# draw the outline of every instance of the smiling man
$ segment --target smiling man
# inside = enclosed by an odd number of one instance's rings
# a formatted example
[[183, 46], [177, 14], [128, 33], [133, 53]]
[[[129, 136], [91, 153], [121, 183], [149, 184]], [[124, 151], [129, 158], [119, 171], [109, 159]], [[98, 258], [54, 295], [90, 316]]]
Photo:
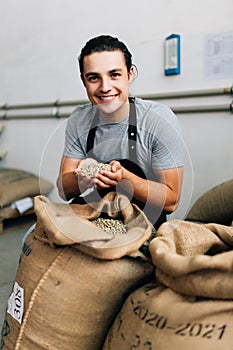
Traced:
[[133, 66], [128, 72], [122, 51], [118, 50], [110, 51], [96, 52], [90, 55], [85, 56], [83, 60], [83, 72], [81, 75], [88, 97], [92, 104], [97, 106], [101, 112], [102, 118], [107, 121], [117, 122], [129, 115], [129, 104], [128, 100], [129, 94], [129, 86], [134, 76]]
[[[129, 97], [129, 87], [134, 78], [135, 68], [132, 62], [132, 56], [124, 43], [108, 35], [102, 35], [89, 40], [83, 48], [79, 57], [80, 75], [87, 93], [90, 103], [77, 107], [68, 120], [66, 131], [65, 147], [61, 163], [57, 184], [60, 195], [63, 199], [82, 204], [89, 203], [97, 200], [110, 191], [118, 191], [127, 195], [132, 202], [137, 204], [145, 213], [157, 229], [162, 222], [166, 221], [166, 214], [174, 211], [178, 205], [181, 191], [183, 174], [183, 143], [176, 115], [166, 106], [155, 102]], [[111, 164], [111, 170], [101, 170], [93, 176], [88, 176], [78, 170], [86, 162], [90, 162], [90, 158], [98, 162]], [[91, 188], [95, 190], [85, 196], [86, 190]]]

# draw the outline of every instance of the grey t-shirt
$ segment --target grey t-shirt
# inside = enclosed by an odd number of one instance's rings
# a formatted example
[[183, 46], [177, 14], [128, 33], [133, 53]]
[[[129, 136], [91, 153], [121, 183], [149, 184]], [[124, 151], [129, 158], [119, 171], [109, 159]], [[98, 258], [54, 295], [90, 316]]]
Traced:
[[[135, 98], [135, 103], [137, 123], [137, 154], [138, 164], [149, 179], [153, 168], [158, 170], [167, 169], [183, 166], [183, 141], [179, 124], [177, 118], [168, 106], [152, 101]], [[128, 116], [119, 122], [108, 123], [99, 118], [96, 132], [93, 152], [96, 158], [104, 162], [108, 162], [112, 160], [125, 159], [129, 159], [128, 144]], [[84, 159], [89, 156], [86, 152], [87, 138], [90, 127], [96, 111], [96, 107], [89, 103], [76, 108], [69, 118], [67, 123], [64, 156], [79, 159]]]

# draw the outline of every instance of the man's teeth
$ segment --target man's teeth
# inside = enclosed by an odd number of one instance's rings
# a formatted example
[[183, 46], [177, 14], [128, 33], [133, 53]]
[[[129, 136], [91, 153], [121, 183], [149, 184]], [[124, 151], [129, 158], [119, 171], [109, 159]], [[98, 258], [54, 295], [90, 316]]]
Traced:
[[101, 96], [101, 100], [110, 101], [113, 99], [114, 99], [115, 96]]

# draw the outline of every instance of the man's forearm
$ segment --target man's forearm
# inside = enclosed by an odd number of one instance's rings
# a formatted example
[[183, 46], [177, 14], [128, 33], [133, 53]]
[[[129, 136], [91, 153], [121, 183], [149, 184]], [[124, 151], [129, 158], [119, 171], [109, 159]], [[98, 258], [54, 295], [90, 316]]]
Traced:
[[169, 188], [166, 184], [141, 178], [125, 169], [124, 168], [123, 175], [123, 179], [120, 183], [120, 186], [126, 191], [132, 195], [138, 200], [145, 203], [147, 202], [151, 204], [164, 209], [169, 212], [171, 212], [175, 210], [177, 206], [179, 197], [176, 192]]

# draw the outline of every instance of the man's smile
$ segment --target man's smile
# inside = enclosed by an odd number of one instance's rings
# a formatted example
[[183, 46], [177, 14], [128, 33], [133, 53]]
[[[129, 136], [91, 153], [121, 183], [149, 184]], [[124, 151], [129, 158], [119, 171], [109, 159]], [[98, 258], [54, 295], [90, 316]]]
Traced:
[[98, 99], [100, 99], [102, 103], [107, 103], [112, 101], [119, 95], [117, 94], [113, 95], [109, 95], [103, 96], [104, 95], [98, 96], [97, 95]]

